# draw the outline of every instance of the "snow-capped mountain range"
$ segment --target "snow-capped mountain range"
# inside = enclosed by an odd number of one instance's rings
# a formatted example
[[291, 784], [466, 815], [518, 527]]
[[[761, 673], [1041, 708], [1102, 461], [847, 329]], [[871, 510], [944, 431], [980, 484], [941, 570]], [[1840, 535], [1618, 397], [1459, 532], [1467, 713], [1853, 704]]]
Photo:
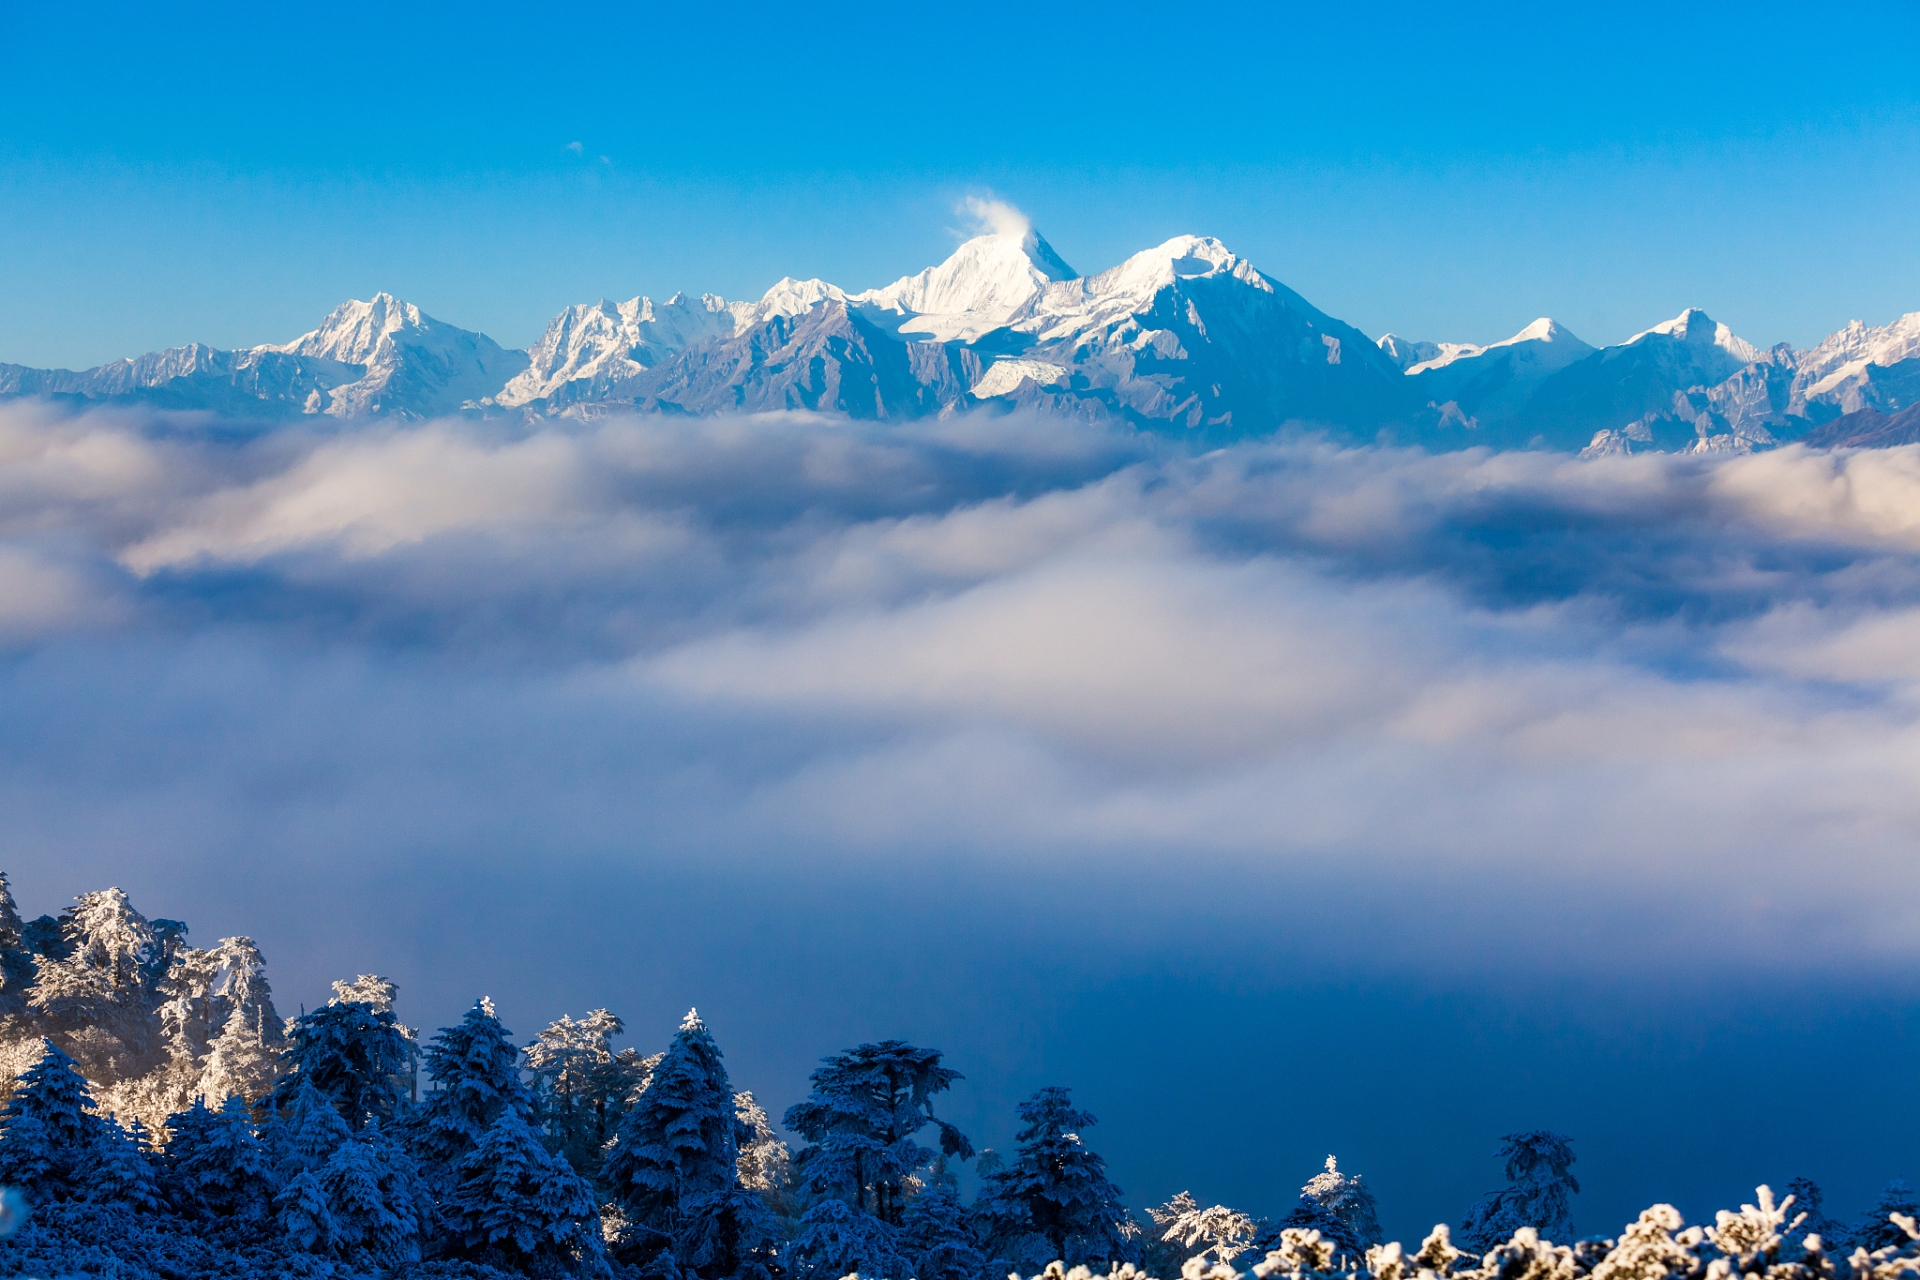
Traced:
[[1810, 350], [1760, 349], [1694, 308], [1612, 347], [1592, 348], [1546, 316], [1489, 346], [1366, 337], [1207, 237], [1179, 236], [1092, 276], [1080, 276], [1030, 228], [968, 239], [944, 262], [880, 288], [851, 293], [826, 281], [782, 279], [754, 302], [681, 295], [569, 306], [528, 351], [509, 350], [385, 294], [340, 305], [318, 328], [290, 342], [229, 351], [194, 344], [77, 372], [0, 364], [0, 395], [139, 402], [253, 418], [591, 415], [614, 411], [697, 413], [803, 408], [892, 421], [980, 408], [1024, 407], [1136, 425], [1216, 444], [1298, 425], [1352, 441], [1390, 440], [1439, 447], [1545, 447], [1603, 454], [1650, 450], [1749, 451], [1796, 439], [1828, 444], [1878, 431], [1920, 400], [1920, 311], [1877, 329], [1855, 322]]

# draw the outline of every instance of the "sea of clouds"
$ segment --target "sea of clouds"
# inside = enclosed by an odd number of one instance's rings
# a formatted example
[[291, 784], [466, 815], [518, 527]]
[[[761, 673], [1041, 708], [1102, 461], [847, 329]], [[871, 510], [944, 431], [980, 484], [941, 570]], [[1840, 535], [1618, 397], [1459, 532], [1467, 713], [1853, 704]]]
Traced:
[[1365, 927], [1364, 964], [1432, 969], [1497, 965], [1524, 944], [1533, 963], [1591, 972], [1669, 965], [1898, 968], [1919, 952], [1912, 839], [1920, 813], [1920, 450], [1575, 460], [1559, 455], [1338, 449], [1309, 438], [1194, 454], [1171, 441], [1014, 415], [881, 427], [797, 413], [712, 420], [620, 418], [519, 427], [467, 421], [242, 431], [195, 417], [0, 405], [0, 782], [16, 882], [56, 901], [139, 867], [303, 882], [409, 865], [599, 862], [829, 876], [960, 877], [978, 893], [1027, 882], [1138, 915], [1145, 932], [1272, 923], [1304, 953]]

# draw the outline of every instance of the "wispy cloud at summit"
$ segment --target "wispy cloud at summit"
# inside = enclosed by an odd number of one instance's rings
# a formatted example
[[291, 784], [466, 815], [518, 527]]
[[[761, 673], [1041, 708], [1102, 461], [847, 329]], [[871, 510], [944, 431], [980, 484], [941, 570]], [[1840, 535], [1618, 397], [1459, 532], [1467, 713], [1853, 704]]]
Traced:
[[1028, 215], [1011, 203], [991, 196], [984, 197], [969, 195], [955, 209], [971, 221], [970, 233], [975, 235], [986, 234], [1023, 238], [1032, 231], [1032, 222]]

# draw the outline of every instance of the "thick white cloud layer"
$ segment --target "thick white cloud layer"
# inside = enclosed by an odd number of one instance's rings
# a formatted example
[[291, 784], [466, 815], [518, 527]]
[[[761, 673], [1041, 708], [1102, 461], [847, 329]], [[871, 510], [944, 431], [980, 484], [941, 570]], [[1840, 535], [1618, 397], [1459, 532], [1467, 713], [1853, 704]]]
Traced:
[[827, 867], [910, 855], [1009, 883], [1039, 867], [1099, 866], [1134, 885], [1225, 870], [1265, 889], [1216, 908], [1220, 921], [1288, 900], [1304, 935], [1376, 928], [1369, 964], [1500, 964], [1495, 937], [1524, 941], [1540, 963], [1602, 969], [1680, 963], [1824, 968], [1905, 963], [1916, 953], [1920, 747], [1920, 450], [1574, 462], [1560, 455], [1339, 451], [1309, 442], [1244, 447], [1196, 458], [1151, 440], [1012, 417], [880, 429], [793, 415], [719, 421], [616, 419], [522, 431], [464, 422], [229, 438], [200, 423], [0, 406], [0, 706], [9, 720], [0, 785], [21, 847], [102, 868], [144, 844], [158, 856], [394, 859], [514, 830], [537, 856], [645, 857]]

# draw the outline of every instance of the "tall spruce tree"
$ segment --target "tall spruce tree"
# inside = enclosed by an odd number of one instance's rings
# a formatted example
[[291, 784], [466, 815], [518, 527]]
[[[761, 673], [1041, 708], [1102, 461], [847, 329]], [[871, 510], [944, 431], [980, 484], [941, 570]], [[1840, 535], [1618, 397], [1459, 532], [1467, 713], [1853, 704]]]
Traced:
[[1135, 1231], [1123, 1202], [1123, 1193], [1105, 1177], [1103, 1159], [1086, 1147], [1079, 1133], [1096, 1123], [1095, 1116], [1072, 1107], [1069, 1090], [1056, 1086], [1041, 1089], [1017, 1108], [1025, 1127], [1018, 1133], [1016, 1158], [989, 1181], [976, 1208], [988, 1227], [996, 1252], [1017, 1261], [1033, 1261], [1032, 1244], [1042, 1241], [1050, 1252], [1041, 1262], [1061, 1261], [1071, 1265], [1136, 1261]]
[[1576, 1161], [1568, 1136], [1544, 1130], [1506, 1134], [1495, 1157], [1504, 1159], [1510, 1186], [1487, 1194], [1470, 1209], [1462, 1224], [1461, 1243], [1471, 1251], [1482, 1254], [1507, 1241], [1520, 1227], [1535, 1227], [1542, 1238], [1561, 1243], [1572, 1240], [1571, 1197], [1581, 1189], [1568, 1168]]
[[548, 1026], [527, 1048], [527, 1066], [534, 1076], [538, 1112], [549, 1138], [557, 1142], [562, 1153], [583, 1176], [597, 1177], [608, 1145], [625, 1114], [645, 1088], [662, 1055], [644, 1056], [632, 1048], [614, 1052], [610, 1040], [624, 1032], [622, 1021], [608, 1010], [598, 1009], [577, 1021], [566, 1015]]
[[506, 1253], [521, 1267], [540, 1259], [556, 1259], [572, 1270], [601, 1256], [598, 1210], [590, 1186], [560, 1157], [549, 1153], [527, 1126], [523, 1109], [504, 1105], [481, 1136], [456, 1162], [452, 1189], [442, 1206], [442, 1217], [462, 1248], [470, 1254]]
[[823, 1059], [823, 1065], [812, 1073], [810, 1098], [785, 1112], [786, 1127], [804, 1136], [809, 1144], [794, 1160], [799, 1173], [816, 1192], [846, 1199], [855, 1210], [870, 1213], [892, 1226], [901, 1221], [911, 1175], [934, 1160], [936, 1152], [919, 1144], [914, 1136], [930, 1123], [938, 1127], [941, 1154], [965, 1159], [974, 1156], [972, 1144], [958, 1129], [934, 1116], [932, 1098], [963, 1076], [941, 1064], [941, 1051], [918, 1048], [898, 1039], [869, 1044]]
[[370, 1123], [362, 1132], [341, 1143], [318, 1172], [317, 1180], [330, 1217], [332, 1246], [336, 1251], [369, 1260], [386, 1267], [419, 1260], [433, 1209], [413, 1161], [399, 1145], [389, 1139], [378, 1124]]
[[1323, 1171], [1312, 1178], [1302, 1187], [1301, 1193], [1344, 1224], [1355, 1240], [1363, 1247], [1381, 1243], [1384, 1237], [1377, 1219], [1377, 1201], [1361, 1175], [1343, 1173], [1338, 1169], [1336, 1158], [1329, 1153]]
[[532, 1098], [520, 1075], [520, 1051], [496, 1016], [489, 1001], [477, 1000], [457, 1027], [442, 1028], [421, 1056], [433, 1085], [408, 1123], [416, 1150], [435, 1178], [451, 1178], [455, 1167], [507, 1111], [526, 1121], [532, 1109]]
[[325, 1005], [294, 1020], [288, 1031], [289, 1046], [281, 1055], [291, 1070], [277, 1081], [270, 1098], [276, 1107], [291, 1106], [302, 1085], [310, 1085], [333, 1103], [354, 1131], [373, 1121], [386, 1122], [401, 1114], [408, 1105], [418, 1050], [390, 1009], [378, 1009], [370, 1002], [345, 1000]]
[[678, 1238], [683, 1227], [688, 1200], [736, 1186], [737, 1144], [734, 1099], [719, 1050], [697, 1012], [690, 1010], [644, 1093], [622, 1121], [604, 1166], [603, 1179], [633, 1222]]
[[290, 1161], [281, 1168], [282, 1175], [289, 1178], [302, 1170], [317, 1170], [324, 1166], [335, 1150], [353, 1135], [335, 1105], [308, 1082], [302, 1081], [294, 1093], [291, 1116], [288, 1121], [288, 1143], [284, 1158]]
[[0, 1183], [18, 1188], [34, 1203], [87, 1198], [92, 1165], [109, 1141], [119, 1133], [116, 1126], [94, 1114], [90, 1088], [73, 1060], [50, 1040], [43, 1040], [41, 1059], [19, 1077], [12, 1097], [0, 1115]]
[[209, 1111], [200, 1098], [189, 1112], [169, 1118], [171, 1136], [166, 1148], [167, 1181], [171, 1200], [184, 1212], [252, 1222], [267, 1215], [279, 1186], [271, 1158], [257, 1137], [244, 1101], [237, 1097], [228, 1097], [218, 1111]]
[[1852, 1234], [1851, 1241], [1857, 1247], [1872, 1251], [1892, 1245], [1903, 1245], [1909, 1238], [1901, 1227], [1890, 1220], [1895, 1213], [1910, 1217], [1920, 1217], [1920, 1202], [1905, 1179], [1894, 1178], [1886, 1187]]

